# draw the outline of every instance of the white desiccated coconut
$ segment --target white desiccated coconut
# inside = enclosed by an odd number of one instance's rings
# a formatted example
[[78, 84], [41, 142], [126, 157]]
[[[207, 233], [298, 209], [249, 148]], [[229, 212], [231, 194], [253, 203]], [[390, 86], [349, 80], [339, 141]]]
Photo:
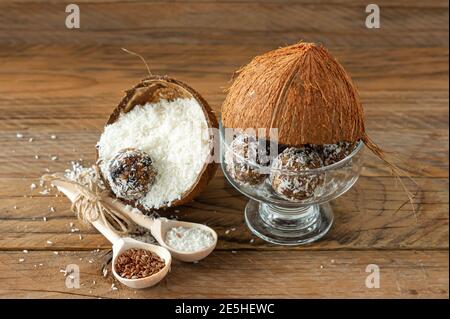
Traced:
[[131, 111], [121, 115], [116, 122], [106, 127], [97, 145], [100, 159], [100, 168], [104, 176], [108, 176], [108, 170], [110, 162], [119, 151], [126, 148], [136, 148], [149, 154], [157, 171], [156, 180], [145, 196], [139, 199], [139, 203], [147, 209], [159, 208], [166, 205], [170, 206], [172, 202], [181, 198], [183, 194], [191, 188], [201, 172], [210, 153], [211, 147], [210, 136], [206, 119], [202, 109], [198, 102], [192, 98], [180, 98], [173, 101], [161, 100], [156, 103], [148, 103], [143, 106], [136, 106]]
[[209, 231], [196, 227], [189, 228], [185, 227], [172, 227], [166, 234], [165, 242], [171, 247], [176, 250], [190, 252], [199, 251], [206, 248], [211, 246], [214, 242], [214, 237]]
[[70, 180], [80, 183], [82, 185], [87, 186], [91, 182], [95, 183], [100, 189], [104, 189], [103, 183], [98, 175], [96, 170], [94, 166], [84, 167], [78, 162], [71, 162], [71, 168], [65, 170], [65, 177]]

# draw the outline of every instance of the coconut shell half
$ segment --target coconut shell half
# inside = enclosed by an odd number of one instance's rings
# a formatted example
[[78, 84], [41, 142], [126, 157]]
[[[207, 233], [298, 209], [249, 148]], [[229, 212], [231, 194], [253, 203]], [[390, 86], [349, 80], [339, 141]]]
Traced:
[[[142, 81], [131, 89], [126, 91], [125, 95], [119, 104], [112, 112], [106, 124], [109, 125], [117, 121], [122, 113], [126, 113], [130, 111], [137, 105], [144, 105], [147, 103], [155, 103], [162, 99], [171, 100], [179, 98], [194, 98], [202, 108], [207, 124], [209, 128], [218, 128], [218, 122], [209, 105], [201, 95], [191, 87], [184, 83], [175, 79], [164, 76], [152, 76], [142, 80]], [[173, 207], [181, 205], [191, 201], [202, 192], [215, 174], [218, 165], [213, 161], [205, 162], [202, 170], [193, 184], [179, 199], [172, 202], [170, 206]], [[99, 154], [97, 149], [97, 169], [105, 185], [113, 194], [107, 178], [103, 175], [99, 165]], [[132, 201], [121, 199], [120, 200], [145, 212], [150, 211], [136, 201]], [[211, 150], [211, 157], [213, 154], [213, 150]]]
[[364, 117], [363, 108], [357, 90], [350, 77], [342, 67], [325, 48], [314, 44], [301, 42], [297, 44], [275, 50], [256, 57], [247, 65], [240, 70], [230, 88], [222, 107], [222, 119], [224, 127], [245, 129], [272, 128], [278, 128], [278, 143], [293, 146], [300, 146], [306, 144], [330, 144], [342, 141], [356, 141], [364, 137]]

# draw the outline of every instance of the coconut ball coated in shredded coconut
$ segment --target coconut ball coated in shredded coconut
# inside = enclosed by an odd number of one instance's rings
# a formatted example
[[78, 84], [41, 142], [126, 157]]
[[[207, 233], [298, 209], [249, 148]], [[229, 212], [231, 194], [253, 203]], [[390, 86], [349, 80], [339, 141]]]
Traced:
[[338, 162], [342, 160], [351, 154], [357, 146], [357, 142], [340, 141], [340, 142], [334, 144], [312, 145], [320, 155], [322, 159], [324, 165], [327, 166]]
[[272, 187], [279, 196], [288, 200], [295, 201], [299, 201], [312, 198], [324, 183], [324, 174], [308, 174], [309, 170], [319, 168], [323, 166], [322, 160], [318, 153], [308, 146], [300, 148], [288, 147], [272, 162], [272, 169], [270, 179]]
[[127, 148], [119, 151], [113, 159], [109, 162], [108, 180], [112, 190], [117, 197], [129, 200], [139, 199], [145, 195], [155, 181], [157, 173], [152, 163], [151, 157], [146, 153], [140, 150], [133, 148]]
[[255, 137], [244, 134], [240, 134], [234, 138], [226, 152], [225, 159], [226, 168], [231, 177], [240, 184], [247, 185], [257, 185], [262, 183], [267, 178], [266, 174], [261, 173], [259, 167], [262, 164], [260, 158], [260, 153], [258, 149], [261, 145]]
[[171, 247], [176, 250], [187, 252], [192, 252], [199, 251], [211, 246], [214, 242], [214, 238], [212, 234], [208, 231], [197, 227], [174, 227], [167, 231], [165, 240], [167, 244]]

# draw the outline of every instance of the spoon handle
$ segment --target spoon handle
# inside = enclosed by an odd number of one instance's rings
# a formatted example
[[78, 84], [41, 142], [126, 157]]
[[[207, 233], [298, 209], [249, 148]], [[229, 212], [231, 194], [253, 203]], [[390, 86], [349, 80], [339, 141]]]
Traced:
[[[73, 184], [67, 183], [63, 181], [56, 180], [51, 183], [58, 188], [58, 190], [65, 194], [71, 202], [75, 201], [80, 192]], [[113, 243], [120, 239], [121, 237], [108, 227], [99, 219], [91, 222], [94, 227], [102, 234], [112, 243]]]
[[163, 218], [152, 218], [147, 216], [140, 212], [133, 212], [126, 208], [121, 211], [128, 216], [131, 220], [140, 226], [150, 230], [152, 235], [161, 246], [167, 247], [162, 237], [161, 232], [162, 222], [167, 219]]
[[96, 221], [91, 222], [94, 227], [105, 237], [113, 244], [122, 238], [116, 233], [108, 227], [101, 221], [100, 220], [96, 220]]

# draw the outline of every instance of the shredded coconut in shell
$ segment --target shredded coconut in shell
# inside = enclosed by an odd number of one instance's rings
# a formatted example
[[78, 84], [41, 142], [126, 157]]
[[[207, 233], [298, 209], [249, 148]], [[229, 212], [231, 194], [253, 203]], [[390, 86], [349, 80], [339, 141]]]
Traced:
[[97, 145], [99, 154], [99, 166], [104, 176], [108, 176], [109, 163], [120, 150], [127, 148], [136, 148], [149, 154], [158, 173], [154, 183], [145, 196], [137, 201], [146, 209], [156, 209], [166, 206], [171, 206], [172, 202], [181, 198], [186, 191], [190, 190], [202, 171], [210, 153], [212, 147], [206, 119], [202, 109], [197, 100], [190, 98], [179, 98], [172, 101], [162, 100], [156, 103], [148, 103], [143, 106], [138, 105], [128, 112], [120, 115], [119, 119], [111, 125], [107, 125]]

